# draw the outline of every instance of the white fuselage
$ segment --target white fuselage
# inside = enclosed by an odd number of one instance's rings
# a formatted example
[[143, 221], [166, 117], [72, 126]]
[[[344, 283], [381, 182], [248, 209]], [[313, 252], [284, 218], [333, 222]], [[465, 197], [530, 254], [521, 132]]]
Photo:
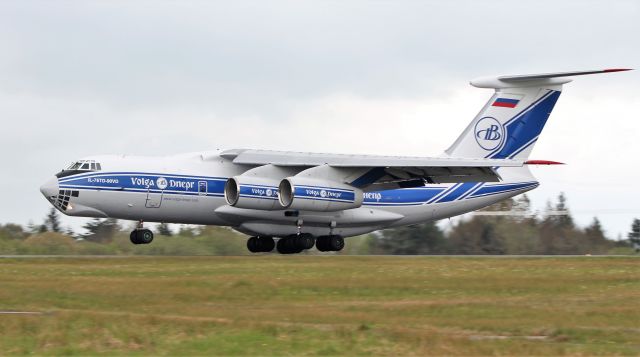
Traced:
[[526, 167], [498, 169], [503, 182], [489, 183], [428, 184], [422, 187], [365, 192], [362, 207], [331, 212], [245, 209], [230, 206], [225, 199], [223, 192], [226, 181], [231, 177], [242, 174], [254, 166], [237, 165], [213, 152], [161, 157], [148, 157], [117, 155], [99, 156], [88, 158], [100, 163], [100, 170], [61, 175], [43, 186], [43, 193], [63, 213], [70, 216], [113, 218], [138, 221], [230, 226], [245, 234], [281, 237], [302, 232], [316, 236], [334, 234], [348, 237], [386, 228], [413, 224], [450, 217], [473, 211], [535, 188], [538, 184]]

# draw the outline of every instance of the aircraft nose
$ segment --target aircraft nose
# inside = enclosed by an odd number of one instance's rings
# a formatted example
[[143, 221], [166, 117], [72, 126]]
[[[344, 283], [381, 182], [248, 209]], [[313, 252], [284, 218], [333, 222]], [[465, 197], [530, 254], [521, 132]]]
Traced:
[[40, 188], [40, 190], [44, 196], [48, 199], [52, 196], [53, 196], [57, 195], [59, 191], [58, 178], [54, 176], [45, 182]]

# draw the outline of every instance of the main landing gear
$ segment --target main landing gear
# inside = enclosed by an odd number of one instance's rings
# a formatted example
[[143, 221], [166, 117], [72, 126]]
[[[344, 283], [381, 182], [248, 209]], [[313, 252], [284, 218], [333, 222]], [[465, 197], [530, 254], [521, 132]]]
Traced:
[[134, 244], [148, 244], [152, 242], [154, 237], [153, 233], [151, 230], [143, 228], [143, 222], [139, 220], [137, 228], [133, 230], [130, 234], [130, 241]]
[[253, 253], [264, 252], [271, 252], [275, 247], [278, 253], [283, 254], [295, 254], [313, 248], [314, 244], [318, 250], [322, 252], [333, 251], [339, 251], [343, 249], [345, 244], [343, 237], [337, 235], [321, 236], [315, 238], [309, 234], [302, 233], [288, 236], [279, 239], [276, 244], [272, 237], [265, 237], [261, 236], [248, 238], [247, 247], [249, 251]]

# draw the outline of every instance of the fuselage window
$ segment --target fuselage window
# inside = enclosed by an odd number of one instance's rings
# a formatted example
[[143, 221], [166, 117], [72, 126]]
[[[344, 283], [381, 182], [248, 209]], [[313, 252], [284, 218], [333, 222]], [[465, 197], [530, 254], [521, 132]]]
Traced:
[[101, 169], [101, 164], [100, 163], [96, 163], [96, 170], [100, 171]]

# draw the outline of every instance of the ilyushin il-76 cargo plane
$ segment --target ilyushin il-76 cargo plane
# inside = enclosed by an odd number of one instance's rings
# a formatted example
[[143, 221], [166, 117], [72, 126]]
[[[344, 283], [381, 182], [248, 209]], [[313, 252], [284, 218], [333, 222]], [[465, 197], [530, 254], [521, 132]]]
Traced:
[[41, 188], [41, 193], [65, 215], [84, 217], [106, 217], [138, 221], [137, 228], [130, 233], [131, 243], [148, 245], [153, 239], [153, 232], [143, 227], [143, 222], [158, 222], [228, 226], [250, 236], [246, 245], [251, 252], [269, 252], [276, 248], [279, 253], [292, 254], [316, 247], [319, 251], [340, 251], [344, 246], [344, 238], [387, 228], [409, 225], [455, 216], [479, 209], [533, 189], [539, 185], [527, 166], [531, 164], [555, 164], [551, 161], [527, 160], [565, 84], [574, 76], [623, 71], [627, 69], [602, 70], [479, 78], [470, 82], [474, 87], [495, 89], [494, 94], [452, 145], [441, 155], [434, 157], [411, 157], [325, 154], [243, 149], [222, 150], [161, 157], [118, 155], [91, 156], [75, 162], [47, 181]]

